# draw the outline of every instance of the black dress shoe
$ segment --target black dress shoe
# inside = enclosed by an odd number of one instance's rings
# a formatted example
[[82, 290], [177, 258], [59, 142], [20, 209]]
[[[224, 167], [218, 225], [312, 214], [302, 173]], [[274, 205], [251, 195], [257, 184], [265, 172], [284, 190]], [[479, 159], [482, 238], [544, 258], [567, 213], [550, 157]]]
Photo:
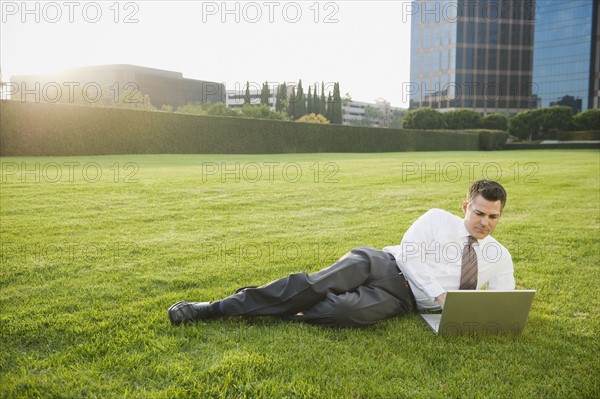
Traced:
[[177, 302], [168, 309], [168, 314], [171, 324], [178, 325], [182, 323], [200, 320], [204, 320], [221, 316], [223, 315], [218, 309], [218, 303], [214, 302], [213, 303], [207, 302]]

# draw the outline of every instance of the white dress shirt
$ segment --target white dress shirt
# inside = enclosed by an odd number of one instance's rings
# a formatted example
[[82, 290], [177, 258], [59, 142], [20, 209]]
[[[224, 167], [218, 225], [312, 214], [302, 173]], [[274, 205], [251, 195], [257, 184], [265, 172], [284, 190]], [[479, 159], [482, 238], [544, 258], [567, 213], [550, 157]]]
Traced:
[[[440, 209], [432, 209], [417, 219], [406, 232], [400, 245], [386, 247], [382, 250], [395, 256], [398, 266], [408, 280], [419, 309], [424, 310], [441, 309], [435, 298], [446, 291], [459, 289], [462, 263], [462, 251], [468, 240], [469, 235], [462, 218]], [[515, 286], [512, 258], [508, 250], [492, 237], [488, 236], [483, 239], [474, 241], [473, 246], [477, 255], [478, 267], [477, 290], [486, 285], [489, 290], [514, 290]]]

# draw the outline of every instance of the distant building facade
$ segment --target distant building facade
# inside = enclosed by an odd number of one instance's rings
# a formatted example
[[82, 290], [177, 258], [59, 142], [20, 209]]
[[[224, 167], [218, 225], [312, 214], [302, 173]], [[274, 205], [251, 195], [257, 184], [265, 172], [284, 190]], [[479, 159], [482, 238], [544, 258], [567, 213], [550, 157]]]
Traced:
[[599, 107], [598, 100], [600, 82], [598, 37], [599, 13], [599, 0], [581, 0], [559, 1], [538, 0], [536, 10], [536, 19], [533, 68], [534, 93], [537, 99], [536, 107], [546, 107], [554, 105], [562, 105], [569, 106], [576, 112]]
[[411, 53], [410, 84], [404, 88], [410, 97], [410, 108], [431, 107], [441, 111], [460, 108], [472, 109], [483, 114], [499, 112], [513, 114], [533, 107], [532, 82], [533, 47], [536, 0], [418, 0], [412, 2], [411, 27]]
[[400, 110], [400, 108], [392, 107], [389, 102], [381, 98], [377, 98], [374, 103], [361, 102], [352, 100], [342, 104], [342, 125], [353, 125], [377, 127], [389, 127], [392, 119], [392, 114], [395, 109]]
[[66, 97], [74, 94], [83, 94], [83, 98], [92, 103], [97, 100], [99, 90], [104, 92], [103, 100], [114, 98], [115, 103], [137, 93], [149, 96], [150, 101], [153, 106], [160, 109], [164, 106], [170, 106], [175, 109], [187, 103], [200, 102], [225, 102], [225, 85], [221, 83], [184, 78], [182, 73], [126, 64], [116, 64], [73, 68], [54, 75], [24, 75], [12, 76], [8, 91], [11, 99], [25, 101], [50, 102], [65, 102]]
[[410, 108], [431, 107], [441, 111], [458, 108], [468, 108], [484, 114], [498, 112], [512, 114], [526, 109], [556, 105], [570, 106], [575, 113], [599, 106], [600, 83], [599, 0], [418, 0], [412, 2], [411, 55], [411, 77], [409, 86], [405, 88], [410, 97]]
[[[235, 89], [226, 90], [226, 95], [225, 104], [230, 108], [239, 108], [243, 107], [245, 99], [246, 86], [237, 84]], [[249, 94], [250, 92], [250, 105], [260, 105], [261, 103], [262, 85], [250, 83]], [[277, 90], [279, 86], [279, 83], [268, 83], [269, 91], [269, 106], [273, 112], [276, 108], [276, 102]], [[291, 93], [291, 86], [287, 92]]]

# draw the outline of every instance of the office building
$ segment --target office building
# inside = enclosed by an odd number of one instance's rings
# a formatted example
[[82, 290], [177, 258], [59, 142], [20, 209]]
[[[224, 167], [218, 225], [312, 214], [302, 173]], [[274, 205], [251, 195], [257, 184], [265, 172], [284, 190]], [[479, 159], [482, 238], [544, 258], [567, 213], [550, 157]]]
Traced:
[[[230, 90], [226, 90], [225, 104], [230, 108], [239, 108], [243, 107], [245, 101], [246, 85], [242, 85], [236, 82], [235, 88]], [[249, 82], [250, 105], [260, 105], [262, 96], [262, 84]], [[269, 91], [269, 107], [275, 112], [277, 91], [279, 83], [268, 83]], [[291, 86], [289, 89], [289, 93], [291, 93]]]
[[138, 93], [148, 96], [151, 104], [159, 109], [165, 106], [170, 106], [174, 109], [187, 103], [200, 102], [225, 102], [225, 86], [221, 83], [184, 78], [182, 73], [126, 64], [92, 66], [69, 69], [57, 74], [47, 75], [28, 75], [12, 76], [8, 89], [11, 99], [21, 101], [50, 102], [75, 102], [82, 98], [84, 103], [95, 104], [102, 100], [103, 105], [108, 105], [112, 102], [133, 100]]
[[342, 125], [348, 125], [361, 126], [380, 127], [385, 128], [389, 127], [395, 110], [401, 110], [400, 108], [392, 107], [388, 101], [382, 98], [377, 98], [374, 103], [370, 103], [352, 100], [342, 104]]
[[513, 114], [533, 107], [532, 86], [532, 74], [535, 7], [535, 0], [419, 0], [412, 3], [411, 14], [411, 50], [410, 83], [403, 88], [410, 96], [410, 108], [431, 107], [441, 111], [462, 108], [471, 109], [484, 114], [499, 112]]
[[538, 0], [537, 5], [534, 49], [533, 72], [534, 94], [537, 100], [536, 107], [546, 107], [554, 105], [564, 105], [572, 107], [574, 112], [584, 111], [590, 108], [598, 108], [598, 97], [600, 80], [599, 65], [598, 32], [599, 0], [580, 0], [560, 1]]

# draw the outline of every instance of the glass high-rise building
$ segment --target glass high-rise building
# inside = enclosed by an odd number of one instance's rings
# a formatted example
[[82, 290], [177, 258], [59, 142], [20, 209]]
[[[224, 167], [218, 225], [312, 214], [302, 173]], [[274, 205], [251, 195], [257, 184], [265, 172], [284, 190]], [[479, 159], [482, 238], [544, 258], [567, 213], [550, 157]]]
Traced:
[[598, 71], [598, 0], [538, 0], [537, 5], [534, 46], [533, 77], [533, 94], [537, 99], [537, 107], [546, 107], [554, 105], [564, 105], [572, 107], [575, 112], [584, 111], [590, 108], [598, 108], [598, 88], [600, 77]]
[[532, 107], [534, 103], [532, 77], [534, 27], [536, 4], [535, 0], [418, 0], [411, 3], [410, 13], [411, 17], [411, 82], [404, 88], [410, 96], [410, 108], [430, 107], [441, 110], [461, 108], [471, 109], [484, 114], [498, 112], [513, 114]]

